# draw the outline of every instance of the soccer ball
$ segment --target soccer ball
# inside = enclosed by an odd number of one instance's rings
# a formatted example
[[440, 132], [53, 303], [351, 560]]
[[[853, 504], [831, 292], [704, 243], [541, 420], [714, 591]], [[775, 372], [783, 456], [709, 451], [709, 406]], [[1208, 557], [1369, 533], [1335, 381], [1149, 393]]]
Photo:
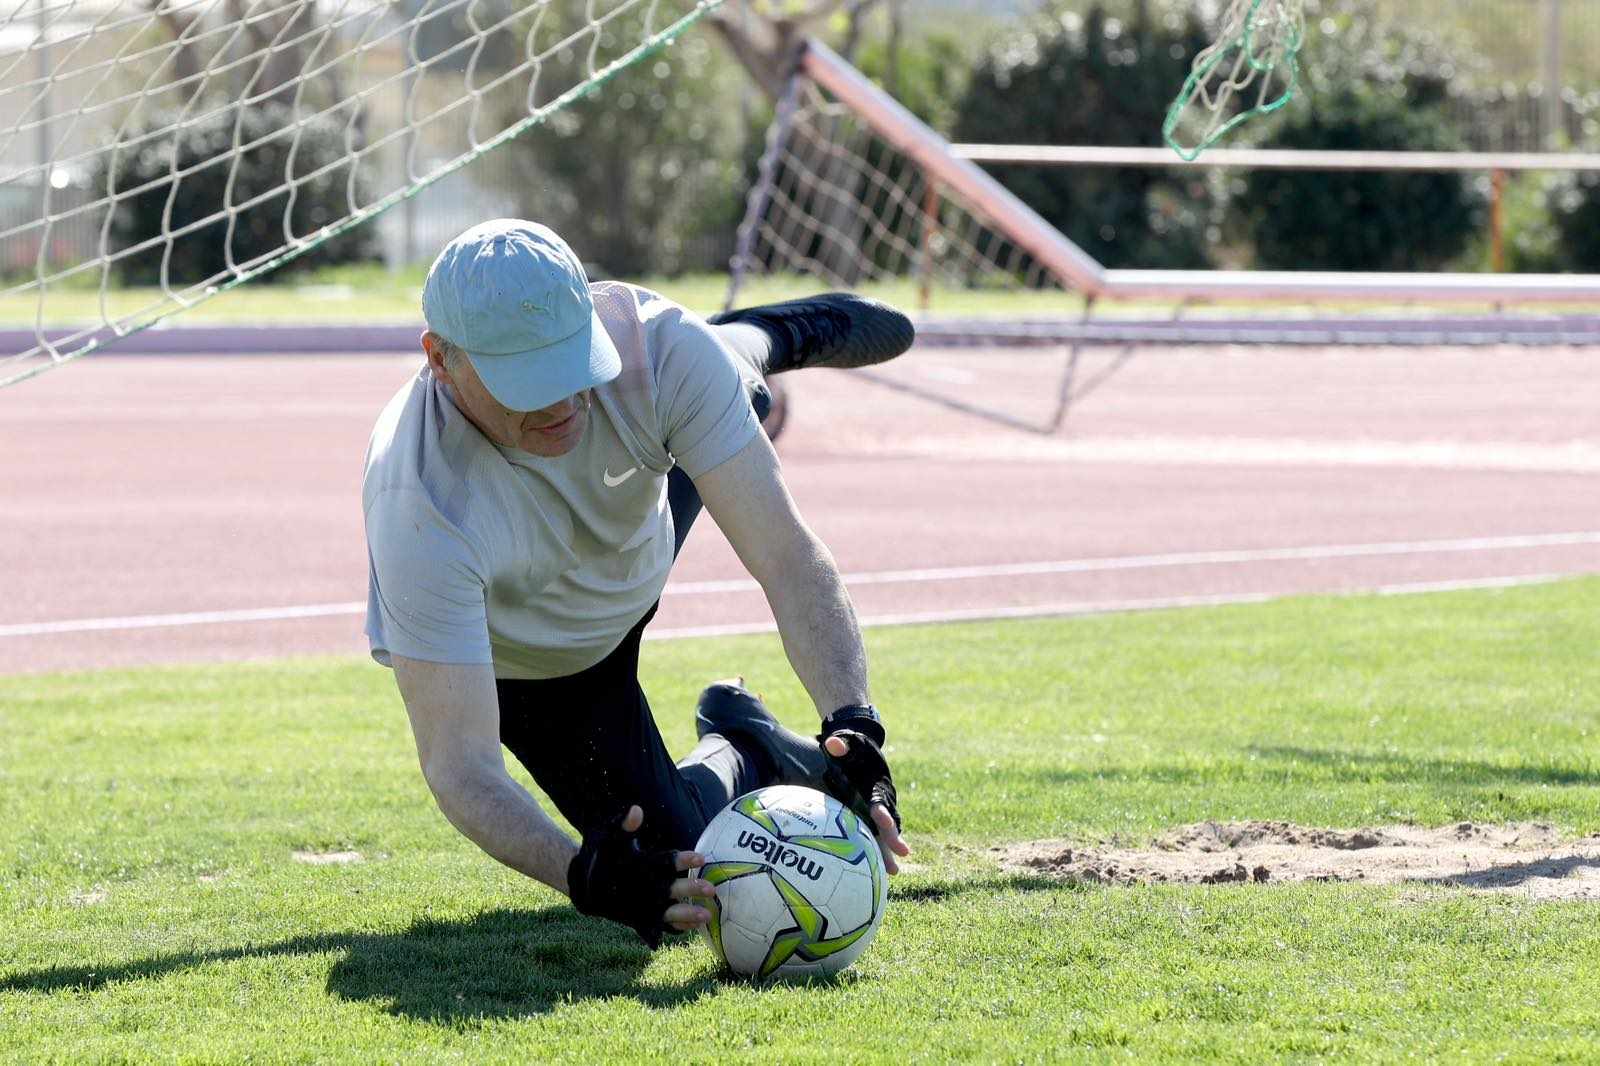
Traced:
[[710, 822], [695, 847], [707, 862], [695, 875], [716, 885], [716, 897], [705, 902], [712, 918], [701, 933], [715, 953], [733, 972], [762, 979], [837, 973], [852, 963], [867, 947], [881, 924], [887, 900], [887, 883], [882, 858], [873, 833], [850, 809], [831, 797], [810, 788], [782, 785], [760, 789], [735, 799]]

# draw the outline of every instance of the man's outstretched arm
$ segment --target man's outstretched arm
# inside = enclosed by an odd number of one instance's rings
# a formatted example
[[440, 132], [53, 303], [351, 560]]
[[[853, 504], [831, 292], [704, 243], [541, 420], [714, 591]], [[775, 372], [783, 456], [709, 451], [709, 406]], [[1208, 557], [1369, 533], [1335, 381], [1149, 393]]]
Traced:
[[460, 831], [496, 860], [565, 894], [567, 870], [578, 846], [557, 827], [534, 799], [507, 774], [499, 738], [498, 701], [492, 667], [485, 665], [441, 664], [393, 656], [395, 676], [411, 722], [423, 775], [443, 814]]
[[[441, 664], [395, 656], [393, 662], [397, 682], [410, 719], [424, 777], [443, 814], [456, 828], [496, 860], [589, 906], [587, 912], [620, 920], [631, 900], [613, 901], [610, 882], [619, 874], [627, 878], [631, 852], [601, 850], [574, 866], [581, 849], [547, 816], [534, 798], [507, 774], [500, 743], [498, 701], [492, 667], [485, 665]], [[661, 922], [682, 930], [705, 924], [710, 913], [691, 901], [714, 893], [703, 881], [678, 877], [663, 894]], [[595, 844], [619, 850], [640, 824], [640, 811], [636, 806], [617, 830]], [[701, 857], [688, 851], [668, 857], [679, 873], [701, 864]], [[580, 885], [569, 884], [569, 870], [578, 869], [585, 880]], [[635, 913], [631, 924], [651, 924]]]
[[[824, 720], [841, 707], [869, 703], [866, 654], [857, 618], [833, 557], [800, 516], [784, 482], [776, 455], [765, 435], [758, 433], [738, 454], [694, 481], [705, 505], [752, 576], [762, 586], [774, 615], [787, 656]], [[895, 872], [895, 856], [910, 854], [896, 825], [891, 791], [887, 806], [874, 803], [871, 813], [889, 871]], [[839, 758], [853, 741], [830, 736], [826, 745], [829, 754]]]
[[787, 657], [823, 717], [842, 706], [869, 702], [866, 653], [855, 613], [831, 553], [804, 522], [784, 484], [776, 455], [764, 434], [757, 434], [739, 453], [694, 481], [706, 507], [754, 579], [762, 586], [774, 614]]

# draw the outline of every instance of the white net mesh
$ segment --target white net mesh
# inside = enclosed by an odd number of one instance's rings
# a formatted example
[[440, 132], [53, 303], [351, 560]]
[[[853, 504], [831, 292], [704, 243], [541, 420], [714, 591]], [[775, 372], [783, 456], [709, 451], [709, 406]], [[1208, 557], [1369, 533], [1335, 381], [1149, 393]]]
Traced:
[[[903, 308], [940, 314], [919, 323], [919, 368], [935, 377], [910, 380], [869, 370], [855, 371], [881, 384], [1024, 430], [1050, 432], [1059, 426], [1073, 397], [1095, 386], [1100, 373], [1077, 377], [1078, 354], [1059, 355], [1062, 318], [1085, 306], [1073, 292], [1075, 278], [1049, 254], [1059, 236], [970, 165], [918, 151], [918, 142], [935, 155], [949, 148], [914, 120], [893, 129], [875, 122], [850, 102], [808, 77], [795, 78], [773, 126], [741, 231], [727, 303], [745, 304], [833, 287], [865, 292]], [[964, 356], [945, 368], [930, 348], [985, 349], [983, 365], [1018, 388], [1002, 396], [988, 383], [976, 391]], [[999, 195], [1001, 202], [980, 199], [983, 192]]]
[[994, 293], [1007, 292], [1018, 297], [1012, 308], [1033, 305], [1059, 315], [1068, 283], [1004, 232], [1003, 225], [955, 188], [942, 183], [866, 121], [857, 111], [808, 79], [796, 81], [792, 112], [773, 128], [761, 186], [754, 193], [736, 266], [736, 283], [783, 290], [807, 288], [803, 278], [816, 278], [833, 287], [868, 290], [903, 305], [955, 313], [965, 306], [990, 305]]
[[[31, 310], [33, 343], [0, 357], [0, 385], [24, 379], [313, 251], [331, 261], [363, 255], [363, 223], [557, 111], [619, 70], [667, 44], [721, 0], [21, 0], [0, 24], [0, 254], [0, 307]], [[100, 297], [94, 321], [62, 321], [62, 294], [81, 310], [85, 290]]]

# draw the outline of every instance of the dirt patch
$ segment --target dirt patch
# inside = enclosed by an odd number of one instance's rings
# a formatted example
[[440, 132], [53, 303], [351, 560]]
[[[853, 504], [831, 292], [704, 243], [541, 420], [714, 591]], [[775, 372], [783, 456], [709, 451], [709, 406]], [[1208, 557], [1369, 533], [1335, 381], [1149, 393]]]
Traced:
[[1071, 881], [1113, 885], [1161, 883], [1199, 884], [1325, 881], [1381, 884], [1426, 883], [1481, 891], [1512, 892], [1538, 899], [1600, 899], [1600, 835], [1570, 841], [1543, 823], [1488, 826], [1468, 822], [1432, 829], [1403, 826], [1341, 830], [1306, 827], [1280, 822], [1253, 821], [1233, 823], [1206, 822], [1169, 831], [1145, 848], [1130, 848], [1117, 841], [1086, 844], [1063, 841], [1040, 841], [994, 849], [1007, 869], [1047, 874]]
[[364, 857], [357, 851], [317, 852], [296, 850], [292, 854], [293, 859], [298, 862], [316, 865], [343, 864], [358, 863], [364, 861]]

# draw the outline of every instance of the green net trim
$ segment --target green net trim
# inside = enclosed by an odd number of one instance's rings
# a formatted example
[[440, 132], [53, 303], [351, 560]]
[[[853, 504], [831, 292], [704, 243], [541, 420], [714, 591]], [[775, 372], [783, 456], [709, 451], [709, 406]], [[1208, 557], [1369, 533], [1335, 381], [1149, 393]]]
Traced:
[[[1217, 42], [1197, 55], [1190, 74], [1169, 108], [1163, 126], [1163, 138], [1183, 159], [1192, 161], [1247, 120], [1280, 110], [1295, 98], [1299, 87], [1298, 52], [1305, 39], [1303, 0], [1233, 0]], [[1256, 101], [1229, 115], [1249, 90]]]

